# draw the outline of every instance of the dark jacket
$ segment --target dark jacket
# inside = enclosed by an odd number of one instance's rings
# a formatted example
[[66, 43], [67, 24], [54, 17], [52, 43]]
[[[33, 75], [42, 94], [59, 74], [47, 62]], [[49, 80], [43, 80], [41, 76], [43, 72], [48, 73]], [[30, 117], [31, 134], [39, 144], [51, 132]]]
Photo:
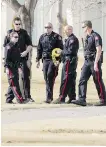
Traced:
[[87, 36], [85, 40], [84, 52], [85, 56], [93, 54], [97, 53], [96, 52], [96, 48], [97, 46], [101, 46], [102, 48], [102, 39], [100, 35], [92, 30], [91, 35], [87, 35]]
[[54, 48], [58, 48], [63, 49], [63, 46], [62, 37], [58, 34], [54, 32], [53, 32], [49, 35], [46, 33], [42, 35], [41, 36], [39, 40], [38, 46], [37, 49], [37, 58], [36, 58], [38, 62], [41, 58], [51, 58], [52, 51]]
[[65, 41], [64, 48], [62, 52], [62, 54], [65, 58], [65, 56], [76, 57], [78, 52], [79, 46], [79, 42], [77, 37], [73, 34], [71, 34]]
[[[32, 45], [32, 43], [31, 39], [26, 30], [22, 29], [18, 30], [20, 31], [15, 31], [16, 30], [12, 29], [8, 31], [7, 34], [7, 35], [4, 40], [4, 46], [3, 44], [4, 48], [10, 41], [10, 33], [14, 31], [17, 32], [19, 36], [18, 44], [20, 49], [20, 53], [21, 52], [25, 51], [27, 46]], [[25, 58], [24, 56], [23, 58], [28, 59], [28, 54]]]
[[16, 68], [20, 66], [20, 50], [17, 43], [15, 44], [11, 42], [9, 42], [5, 47], [5, 62], [4, 66], [9, 68], [12, 67], [10, 68], [15, 67]]

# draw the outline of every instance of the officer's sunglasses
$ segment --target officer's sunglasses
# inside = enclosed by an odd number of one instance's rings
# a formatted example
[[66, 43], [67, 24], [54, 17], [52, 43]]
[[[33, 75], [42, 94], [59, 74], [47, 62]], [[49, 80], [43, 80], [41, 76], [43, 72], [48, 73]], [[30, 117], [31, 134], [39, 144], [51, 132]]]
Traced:
[[14, 24], [18, 26], [18, 25], [22, 25], [20, 24]]
[[45, 29], [52, 29], [50, 28], [52, 27], [49, 26], [45, 27]]
[[82, 27], [83, 29], [87, 27], [85, 26]]
[[20, 37], [18, 36], [12, 36], [17, 39], [18, 38]]

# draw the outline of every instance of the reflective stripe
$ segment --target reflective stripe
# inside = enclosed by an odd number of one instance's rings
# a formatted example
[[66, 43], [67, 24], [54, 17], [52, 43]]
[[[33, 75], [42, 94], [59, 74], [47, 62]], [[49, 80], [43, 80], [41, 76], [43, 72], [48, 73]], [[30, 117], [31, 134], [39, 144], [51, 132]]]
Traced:
[[68, 77], [69, 65], [70, 61], [67, 61], [66, 70], [67, 75], [66, 79], [62, 92], [62, 96], [60, 96], [60, 100], [63, 96], [66, 88], [67, 80], [68, 82]]
[[20, 96], [16, 90], [16, 87], [15, 89], [16, 86], [15, 87], [14, 83], [11, 77], [12, 77], [12, 71], [11, 73], [10, 69], [8, 69], [9, 71], [9, 76], [10, 76], [13, 89], [17, 97], [20, 101], [21, 103], [23, 100], [21, 96], [20, 98]]

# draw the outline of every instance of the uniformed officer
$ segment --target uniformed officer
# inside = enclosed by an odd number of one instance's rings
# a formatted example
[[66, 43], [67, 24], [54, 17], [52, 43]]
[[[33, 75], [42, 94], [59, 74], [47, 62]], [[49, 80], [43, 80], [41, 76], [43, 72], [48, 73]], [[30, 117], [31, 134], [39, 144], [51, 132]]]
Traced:
[[76, 99], [76, 74], [77, 62], [78, 58], [77, 55], [79, 47], [79, 43], [78, 39], [73, 33], [73, 27], [68, 25], [68, 26], [65, 27], [65, 32], [68, 38], [65, 41], [64, 48], [62, 52], [60, 52], [63, 57], [64, 61], [63, 60], [63, 65], [61, 78], [60, 93], [59, 98], [53, 103], [58, 104], [65, 103], [65, 99], [68, 95], [69, 99], [67, 103], [69, 103], [67, 104], [71, 103], [71, 101]]
[[[4, 66], [6, 69], [6, 71], [8, 79], [9, 85], [8, 91], [6, 97], [7, 97], [6, 99], [6, 103], [11, 103], [12, 105], [13, 101], [11, 100], [13, 100], [15, 96], [16, 98], [18, 103], [25, 103], [25, 101], [22, 96], [19, 85], [19, 78], [18, 69], [20, 73], [21, 72], [20, 65], [20, 52], [18, 44], [17, 44], [19, 36], [18, 35], [16, 32], [12, 32], [11, 34], [10, 41], [5, 47], [5, 59]], [[28, 102], [27, 100], [26, 102]]]
[[10, 33], [13, 32], [17, 32], [19, 36], [18, 44], [20, 49], [21, 55], [21, 68], [23, 72], [23, 78], [22, 76], [23, 82], [24, 91], [25, 99], [29, 98], [31, 102], [35, 102], [34, 101], [31, 97], [30, 92], [30, 69], [28, 67], [28, 63], [27, 63], [28, 61], [29, 53], [32, 49], [32, 43], [30, 38], [29, 35], [28, 35], [26, 30], [22, 29], [21, 28], [21, 19], [19, 17], [15, 17], [17, 18], [14, 18], [13, 23], [14, 29], [12, 29], [7, 32], [7, 36], [5, 38], [4, 42], [4, 46], [5, 48], [6, 44], [10, 42]]
[[102, 78], [101, 59], [100, 61], [100, 59], [102, 51], [102, 40], [100, 35], [92, 30], [92, 25], [91, 21], [86, 21], [83, 23], [83, 27], [84, 31], [87, 35], [85, 40], [84, 55], [85, 58], [84, 65], [83, 65], [80, 79], [79, 84], [79, 99], [74, 101], [73, 99], [72, 103], [79, 105], [86, 106], [86, 97], [87, 87], [87, 83], [91, 75], [93, 76], [93, 80], [95, 84], [98, 94], [100, 100], [99, 104], [95, 104], [98, 106], [102, 105], [106, 105], [106, 100], [105, 87]]
[[43, 61], [43, 71], [44, 77], [46, 84], [46, 101], [44, 102], [49, 103], [53, 100], [53, 88], [56, 76], [57, 76], [58, 72], [58, 67], [55, 66], [52, 60], [52, 51], [54, 48], [58, 48], [63, 49], [62, 37], [58, 34], [54, 32], [53, 31], [53, 27], [51, 23], [48, 23], [45, 27], [45, 28], [47, 32], [47, 33], [44, 34], [40, 37], [37, 49], [37, 57], [36, 59], [37, 63], [37, 67], [39, 67], [40, 63], [40, 59], [44, 60]]

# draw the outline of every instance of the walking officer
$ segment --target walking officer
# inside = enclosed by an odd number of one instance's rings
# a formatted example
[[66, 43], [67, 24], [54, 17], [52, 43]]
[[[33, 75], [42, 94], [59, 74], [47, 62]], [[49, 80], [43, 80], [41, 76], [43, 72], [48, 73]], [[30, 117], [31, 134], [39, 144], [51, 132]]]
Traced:
[[37, 63], [37, 67], [39, 67], [40, 63], [40, 59], [42, 59], [43, 63], [43, 71], [44, 77], [46, 84], [46, 100], [45, 102], [50, 104], [53, 99], [53, 88], [56, 76], [57, 76], [58, 72], [58, 67], [56, 67], [52, 60], [52, 51], [54, 48], [58, 48], [63, 49], [62, 37], [58, 34], [54, 32], [53, 31], [53, 27], [51, 23], [48, 23], [45, 27], [45, 28], [47, 32], [47, 33], [44, 34], [40, 37], [37, 49], [37, 57], [36, 59]]
[[53, 103], [58, 104], [65, 103], [65, 100], [67, 96], [69, 97], [68, 104], [72, 102], [71, 101], [76, 99], [76, 71], [78, 58], [77, 55], [79, 47], [79, 42], [77, 38], [73, 33], [73, 27], [68, 25], [65, 28], [65, 32], [68, 38], [65, 41], [64, 48], [62, 52], [60, 52], [63, 57], [64, 61], [63, 60], [63, 65], [61, 77], [60, 94], [58, 99]]
[[86, 106], [86, 97], [87, 87], [87, 83], [91, 75], [93, 76], [93, 80], [95, 84], [98, 94], [100, 101], [96, 106], [99, 106], [106, 105], [106, 99], [105, 88], [104, 83], [102, 79], [101, 59], [102, 47], [102, 40], [100, 35], [92, 30], [92, 25], [91, 21], [85, 21], [82, 27], [87, 36], [86, 35], [84, 50], [84, 55], [85, 59], [84, 64], [82, 68], [81, 75], [79, 83], [79, 99], [74, 101], [73, 99], [72, 103], [83, 106]]
[[[4, 66], [6, 69], [6, 71], [8, 79], [9, 85], [8, 91], [6, 97], [7, 97], [6, 99], [6, 103], [8, 103], [12, 104], [13, 103], [12, 99], [13, 100], [15, 96], [16, 98], [18, 103], [25, 103], [25, 100], [23, 99], [19, 86], [19, 76], [18, 72], [21, 72], [20, 65], [20, 52], [18, 44], [17, 44], [19, 36], [18, 35], [16, 32], [12, 32], [10, 35], [10, 41], [5, 47], [5, 59]], [[28, 100], [26, 101], [27, 103], [28, 101]]]
[[6, 37], [5, 36], [4, 44], [4, 48], [10, 41], [10, 33], [13, 32], [17, 32], [19, 36], [18, 44], [20, 49], [21, 55], [21, 68], [23, 72], [23, 78], [22, 76], [23, 82], [23, 87], [25, 99], [30, 99], [30, 102], [34, 102], [35, 101], [31, 98], [30, 91], [30, 70], [28, 66], [28, 62], [29, 54], [32, 49], [32, 43], [30, 38], [29, 35], [28, 35], [26, 30], [22, 29], [21, 28], [21, 19], [19, 17], [15, 17], [17, 18], [14, 18], [13, 23], [14, 29], [9, 30]]

